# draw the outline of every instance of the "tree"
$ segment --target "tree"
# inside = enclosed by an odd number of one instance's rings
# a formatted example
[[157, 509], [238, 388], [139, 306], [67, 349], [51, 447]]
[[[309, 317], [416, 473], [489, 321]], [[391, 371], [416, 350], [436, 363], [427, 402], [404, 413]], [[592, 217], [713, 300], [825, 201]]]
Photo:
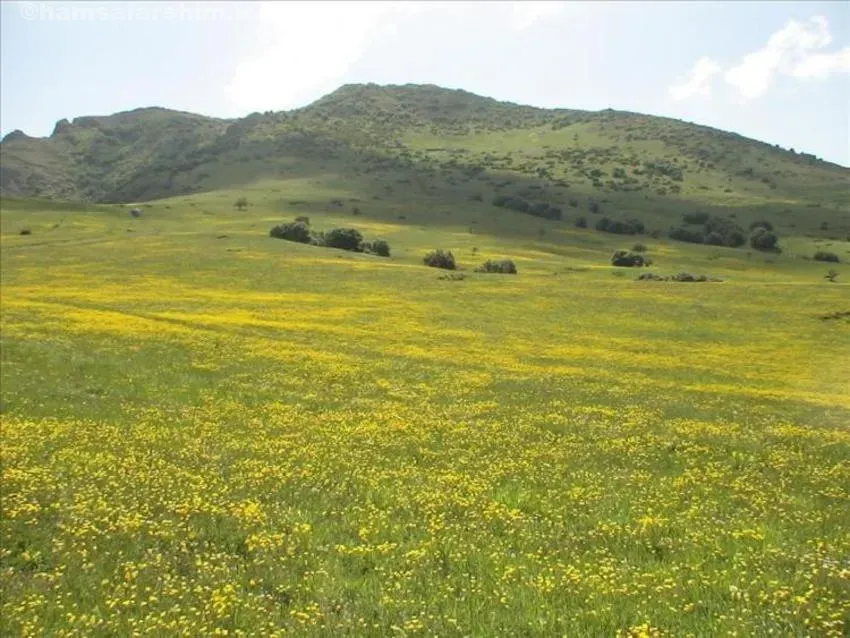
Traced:
[[337, 228], [327, 232], [324, 236], [324, 246], [329, 247], [358, 252], [362, 252], [363, 235], [357, 230], [352, 228]]
[[249, 205], [248, 200], [244, 197], [239, 197], [234, 204], [234, 205], [238, 210], [242, 211], [246, 209]]
[[777, 249], [778, 239], [777, 235], [773, 232], [768, 230], [761, 226], [758, 226], [750, 236], [750, 244], [754, 249], [762, 251], [773, 251]]
[[837, 279], [839, 274], [838, 271], [834, 270], [835, 269], [830, 269], [825, 277], [828, 281], [832, 282], [836, 282], [836, 278]]
[[301, 243], [310, 243], [311, 239], [311, 235], [309, 227], [304, 222], [290, 222], [273, 227], [270, 231], [270, 237]]

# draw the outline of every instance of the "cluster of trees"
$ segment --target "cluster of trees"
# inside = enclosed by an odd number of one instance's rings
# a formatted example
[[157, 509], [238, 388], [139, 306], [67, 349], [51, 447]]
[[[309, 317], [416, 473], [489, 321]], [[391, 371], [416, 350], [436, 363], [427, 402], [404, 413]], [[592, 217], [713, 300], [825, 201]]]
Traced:
[[505, 208], [543, 218], [553, 220], [558, 220], [562, 219], [562, 211], [559, 207], [543, 202], [532, 203], [522, 197], [514, 195], [499, 195], [494, 198], [492, 202], [494, 206]]
[[274, 226], [269, 233], [271, 237], [301, 243], [356, 252], [363, 252], [385, 257], [390, 257], [390, 247], [387, 241], [380, 239], [365, 241], [361, 233], [353, 228], [338, 228], [325, 232], [312, 231], [308, 217], [298, 217], [294, 221]]
[[[760, 251], [779, 251], [778, 236], [771, 222], [764, 220], [755, 221], [749, 225], [749, 236], [746, 235], [744, 229], [731, 219], [712, 215], [703, 212], [684, 213], [683, 220], [685, 226], [669, 228], [668, 236], [672, 239], [686, 242], [720, 246], [739, 247], [747, 243], [753, 248]], [[699, 228], [692, 228], [687, 226], [702, 226]]]
[[642, 221], [634, 218], [623, 221], [610, 219], [607, 217], [603, 217], [596, 221], [595, 228], [596, 230], [609, 233], [629, 235], [642, 234], [645, 232], [645, 227]]
[[747, 241], [743, 229], [736, 223], [732, 219], [710, 215], [703, 212], [684, 213], [683, 218], [684, 224], [690, 226], [700, 225], [702, 228], [675, 227], [669, 229], [668, 236], [672, 239], [685, 242], [720, 246], [739, 247]]

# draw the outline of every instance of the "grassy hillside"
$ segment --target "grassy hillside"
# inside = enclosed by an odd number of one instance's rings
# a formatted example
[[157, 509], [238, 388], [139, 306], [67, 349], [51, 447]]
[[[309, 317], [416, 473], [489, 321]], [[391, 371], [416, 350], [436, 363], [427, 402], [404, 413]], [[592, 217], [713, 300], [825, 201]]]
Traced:
[[673, 120], [624, 112], [548, 110], [499, 102], [462, 91], [452, 91], [433, 86], [402, 86], [348, 85], [302, 109], [290, 112], [255, 114], [239, 120], [225, 121], [158, 109], [143, 109], [106, 117], [89, 117], [61, 123], [49, 139], [33, 139], [17, 134], [3, 142], [0, 192], [7, 196], [54, 197], [102, 202], [126, 202], [229, 188], [282, 177], [317, 177], [330, 173], [358, 183], [358, 190], [379, 197], [391, 192], [409, 197], [430, 196], [458, 207], [479, 196], [488, 205], [497, 194], [521, 194], [528, 199], [570, 207], [573, 219], [595, 200], [606, 215], [639, 217], [661, 232], [678, 223], [682, 213], [697, 210], [738, 214], [744, 222], [767, 217], [787, 232], [815, 233], [842, 238], [850, 234], [850, 170], [728, 133]]
[[[458, 183], [450, 193], [392, 181], [365, 163], [356, 176], [321, 158], [326, 171], [259, 181], [244, 187], [138, 203], [143, 216], [131, 218], [125, 205], [79, 205], [4, 199], [0, 211], [0, 327], [3, 490], [0, 536], [0, 632], [4, 635], [106, 635], [521, 636], [846, 635], [849, 614], [850, 382], [842, 353], [850, 352], [850, 271], [840, 262], [837, 284], [824, 280], [827, 265], [804, 259], [826, 240], [788, 235], [781, 255], [640, 237], [660, 274], [687, 271], [719, 277], [722, 283], [635, 281], [641, 269], [611, 268], [609, 254], [638, 240], [531, 217], [464, 198], [481, 183]], [[389, 259], [269, 238], [270, 226], [303, 214], [318, 231], [346, 225], [391, 242]], [[422, 265], [422, 254], [436, 246], [454, 251], [464, 279]], [[514, 259], [517, 276], [474, 273], [485, 258]], [[850, 243], [834, 241], [831, 249], [850, 260]]]

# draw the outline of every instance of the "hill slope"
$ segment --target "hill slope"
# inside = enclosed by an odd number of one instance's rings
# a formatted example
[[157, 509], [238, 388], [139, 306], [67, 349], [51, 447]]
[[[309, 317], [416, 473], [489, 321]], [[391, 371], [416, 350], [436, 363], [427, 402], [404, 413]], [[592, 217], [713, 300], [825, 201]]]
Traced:
[[146, 200], [244, 185], [263, 179], [335, 175], [357, 181], [364, 196], [410, 191], [456, 205], [472, 198], [490, 202], [496, 194], [518, 195], [553, 205], [585, 208], [592, 200], [609, 205], [604, 209], [628, 215], [649, 215], [649, 221], [663, 227], [694, 208], [742, 209], [744, 218], [770, 215], [778, 226], [811, 225], [812, 232], [824, 225], [850, 233], [850, 169], [715, 129], [664, 118], [610, 110], [594, 112], [521, 106], [435, 86], [346, 85], [305, 108], [288, 112], [253, 114], [239, 120], [223, 120], [156, 108], [59, 122], [50, 138], [34, 139], [16, 131], [1, 144], [0, 193], [5, 196], [30, 196], [116, 203]]

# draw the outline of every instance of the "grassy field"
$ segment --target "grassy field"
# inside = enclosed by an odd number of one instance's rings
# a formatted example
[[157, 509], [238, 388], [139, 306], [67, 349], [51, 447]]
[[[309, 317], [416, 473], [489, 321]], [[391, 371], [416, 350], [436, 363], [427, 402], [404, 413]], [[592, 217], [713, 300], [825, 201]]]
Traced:
[[[365, 215], [350, 214], [359, 194], [346, 180], [295, 180], [153, 202], [137, 220], [124, 207], [2, 202], [2, 505], [0, 634], [11, 636], [219, 635], [402, 636], [844, 636], [850, 628], [850, 321], [825, 315], [850, 311], [850, 269], [839, 263], [837, 284], [823, 279], [829, 266], [796, 257], [814, 251], [816, 238], [784, 234], [781, 256], [643, 238], [657, 273], [693, 272], [722, 278], [720, 284], [635, 281], [636, 270], [610, 267], [610, 253], [639, 239], [605, 234], [469, 204], [467, 209], [412, 206], [401, 199], [369, 200]], [[318, 229], [347, 225], [391, 242], [389, 259], [270, 239], [269, 226], [306, 213]], [[453, 250], [467, 278], [452, 282], [421, 263], [423, 253], [437, 246]], [[472, 273], [486, 258], [514, 258], [518, 276]], [[243, 214], [231, 204], [241, 194], [252, 203]], [[831, 247], [845, 260], [850, 244], [836, 240]], [[347, 199], [340, 211], [325, 203], [336, 197]]]

